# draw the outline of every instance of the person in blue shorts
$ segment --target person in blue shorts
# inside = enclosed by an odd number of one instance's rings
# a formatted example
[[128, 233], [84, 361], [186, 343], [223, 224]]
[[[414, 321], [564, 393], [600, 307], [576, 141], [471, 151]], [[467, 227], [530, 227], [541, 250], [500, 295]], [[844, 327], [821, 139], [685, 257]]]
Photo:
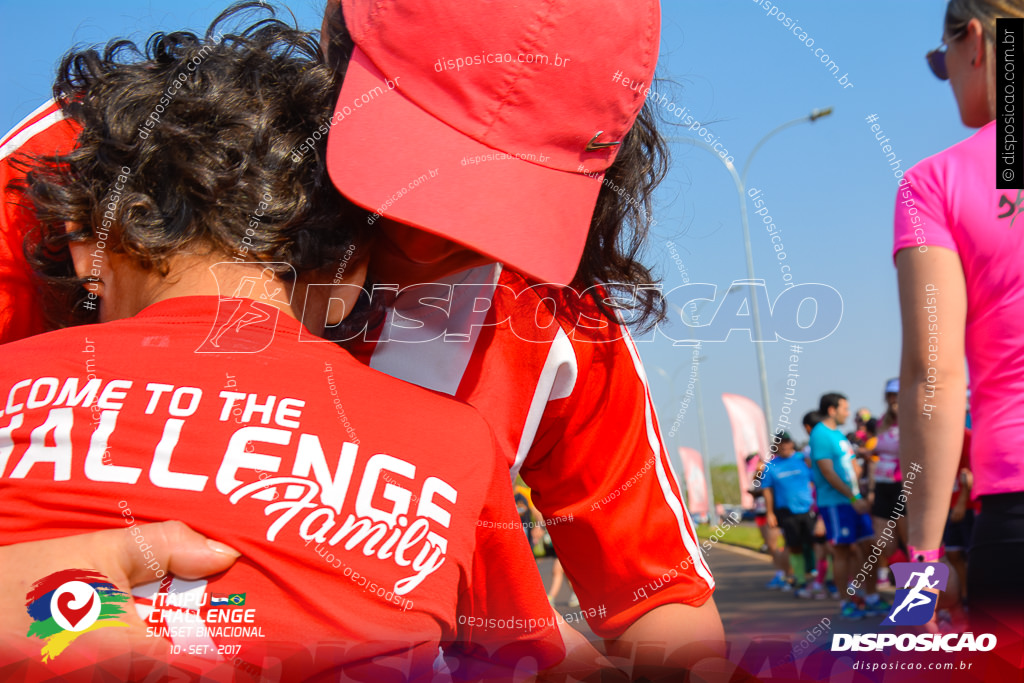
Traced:
[[813, 467], [812, 473], [816, 490], [817, 505], [826, 525], [826, 533], [834, 549], [834, 578], [841, 591], [840, 615], [844, 618], [858, 619], [870, 614], [886, 614], [891, 607], [877, 595], [877, 566], [871, 566], [864, 582], [864, 609], [852, 601], [849, 582], [859, 568], [854, 565], [858, 557], [867, 558], [874, 536], [869, 503], [861, 496], [854, 464], [855, 454], [851, 445], [839, 429], [849, 417], [849, 406], [846, 397], [837, 393], [827, 393], [820, 398], [819, 412], [823, 420], [811, 430], [810, 444]]
[[777, 455], [766, 464], [762, 487], [767, 507], [767, 525], [782, 529], [787, 551], [795, 558], [802, 557], [803, 565], [802, 577], [794, 570], [798, 588], [796, 596], [811, 598], [811, 593], [807, 588], [814, 565], [813, 531], [814, 519], [811, 509], [813, 501], [811, 486], [811, 469], [803, 457], [794, 457], [796, 450], [793, 440], [789, 434], [783, 433], [777, 446]]

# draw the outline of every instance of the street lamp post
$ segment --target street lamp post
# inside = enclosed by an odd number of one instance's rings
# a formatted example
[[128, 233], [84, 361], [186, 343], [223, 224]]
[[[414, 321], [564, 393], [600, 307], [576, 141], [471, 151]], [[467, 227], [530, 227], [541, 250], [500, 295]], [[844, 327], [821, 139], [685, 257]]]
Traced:
[[[698, 422], [700, 443], [703, 455], [708, 501], [708, 520], [711, 525], [717, 526], [719, 522], [713, 491], [711, 475], [710, 453], [708, 451], [702, 394], [700, 372], [695, 382], [695, 390], [698, 412]], [[706, 356], [700, 356], [697, 361], [702, 363]]]
[[[815, 109], [808, 115], [794, 119], [779, 126], [764, 136], [754, 147], [744, 164], [742, 177], [730, 161], [722, 158], [716, 150], [702, 140], [693, 138], [670, 138], [669, 142], [683, 142], [707, 150], [722, 161], [732, 178], [736, 187], [740, 204], [742, 228], [746, 259], [747, 274], [751, 289], [750, 301], [753, 323], [758, 339], [761, 339], [761, 331], [757, 293], [754, 287], [754, 272], [747, 211], [746, 180], [750, 165], [755, 155], [767, 140], [788, 127], [806, 122], [811, 123], [832, 113], [832, 106], [822, 109]], [[765, 361], [763, 342], [755, 341], [759, 370], [761, 391], [766, 421], [770, 424], [772, 416]]]

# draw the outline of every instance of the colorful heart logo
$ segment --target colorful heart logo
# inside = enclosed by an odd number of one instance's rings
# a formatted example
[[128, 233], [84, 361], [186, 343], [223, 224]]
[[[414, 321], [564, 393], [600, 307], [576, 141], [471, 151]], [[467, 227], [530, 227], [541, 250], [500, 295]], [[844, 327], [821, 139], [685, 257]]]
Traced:
[[26, 594], [25, 608], [32, 621], [26, 634], [30, 638], [37, 638], [42, 641], [40, 652], [42, 662], [48, 662], [57, 657], [83, 633], [101, 628], [117, 627], [129, 629], [129, 624], [121, 620], [127, 607], [131, 606], [130, 597], [126, 592], [118, 590], [105, 575], [91, 569], [68, 568], [48, 575], [35, 582]]

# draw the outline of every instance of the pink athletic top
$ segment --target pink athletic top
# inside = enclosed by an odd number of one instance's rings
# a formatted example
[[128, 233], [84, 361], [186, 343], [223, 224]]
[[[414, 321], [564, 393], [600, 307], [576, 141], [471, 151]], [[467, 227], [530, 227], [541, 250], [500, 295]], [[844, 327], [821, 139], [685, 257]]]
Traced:
[[879, 433], [874, 451], [878, 458], [875, 467], [875, 482], [880, 483], [901, 483], [901, 473], [899, 455], [899, 425], [894, 425], [888, 429]]
[[[1024, 411], [1019, 407], [1024, 390], [1024, 216], [1024, 190], [995, 190], [995, 122], [991, 122], [967, 139], [917, 164], [905, 174], [911, 185], [901, 184], [897, 194], [894, 225], [894, 255], [903, 248], [949, 248], [960, 256], [967, 288], [966, 349], [972, 396], [973, 438], [971, 459], [974, 481], [972, 496], [1024, 491]], [[942, 298], [944, 284], [937, 281], [934, 297]], [[941, 349], [942, 339], [934, 341]]]

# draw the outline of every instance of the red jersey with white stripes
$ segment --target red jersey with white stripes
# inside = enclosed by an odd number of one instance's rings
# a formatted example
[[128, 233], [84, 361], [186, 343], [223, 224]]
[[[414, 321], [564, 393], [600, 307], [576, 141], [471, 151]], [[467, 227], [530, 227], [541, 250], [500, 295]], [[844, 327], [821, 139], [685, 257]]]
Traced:
[[[604, 320], [582, 296], [583, 322], [567, 303], [569, 292], [528, 283], [519, 276], [496, 265], [468, 270], [444, 281], [404, 291], [392, 301], [384, 325], [347, 344], [358, 359], [387, 374], [461, 399], [475, 406], [492, 427], [513, 474], [520, 473], [534, 491], [534, 501], [546, 519], [557, 552], [596, 634], [614, 638], [643, 613], [665, 603], [704, 604], [715, 584], [702, 554], [660, 434], [642, 363], [627, 329]], [[53, 147], [73, 144], [72, 125], [61, 121], [22, 125], [32, 144]], [[29, 296], [10, 300], [10, 319], [21, 327], [0, 328], [0, 340], [17, 338], [42, 329], [18, 321], [34, 319], [38, 301]], [[2, 225], [7, 242], [17, 242], [31, 225], [32, 217], [22, 212]], [[6, 168], [11, 157], [3, 157], [0, 166]]]
[[555, 549], [596, 634], [615, 638], [638, 617], [658, 605], [677, 602], [700, 606], [712, 593], [714, 583], [681, 497], [677, 477], [662, 443], [644, 370], [637, 349], [626, 327], [608, 322], [586, 295], [576, 301], [572, 291], [532, 284], [495, 264], [465, 271], [442, 282], [408, 288], [395, 297], [381, 328], [347, 343], [357, 358], [393, 376], [455, 396], [478, 408], [493, 428], [514, 476], [518, 472], [531, 488], [534, 502], [546, 520]]
[[[227, 571], [209, 579], [136, 587], [140, 612], [152, 637], [169, 638], [184, 652], [219, 662], [230, 672], [234, 656], [261, 669], [296, 654], [285, 679], [298, 681], [337, 664], [379, 679], [379, 667], [403, 670], [414, 680], [432, 673], [440, 644], [465, 667], [487, 663], [507, 667], [556, 664], [565, 652], [514, 505], [511, 484], [487, 424], [472, 407], [370, 370], [338, 346], [312, 336], [298, 321], [253, 300], [197, 296], [166, 299], [127, 319], [54, 331], [1, 347], [0, 394], [0, 546], [111, 528], [130, 529], [143, 554], [147, 545], [138, 525], [173, 518], [240, 551], [242, 557]], [[216, 328], [248, 312], [248, 322], [207, 344]]]

